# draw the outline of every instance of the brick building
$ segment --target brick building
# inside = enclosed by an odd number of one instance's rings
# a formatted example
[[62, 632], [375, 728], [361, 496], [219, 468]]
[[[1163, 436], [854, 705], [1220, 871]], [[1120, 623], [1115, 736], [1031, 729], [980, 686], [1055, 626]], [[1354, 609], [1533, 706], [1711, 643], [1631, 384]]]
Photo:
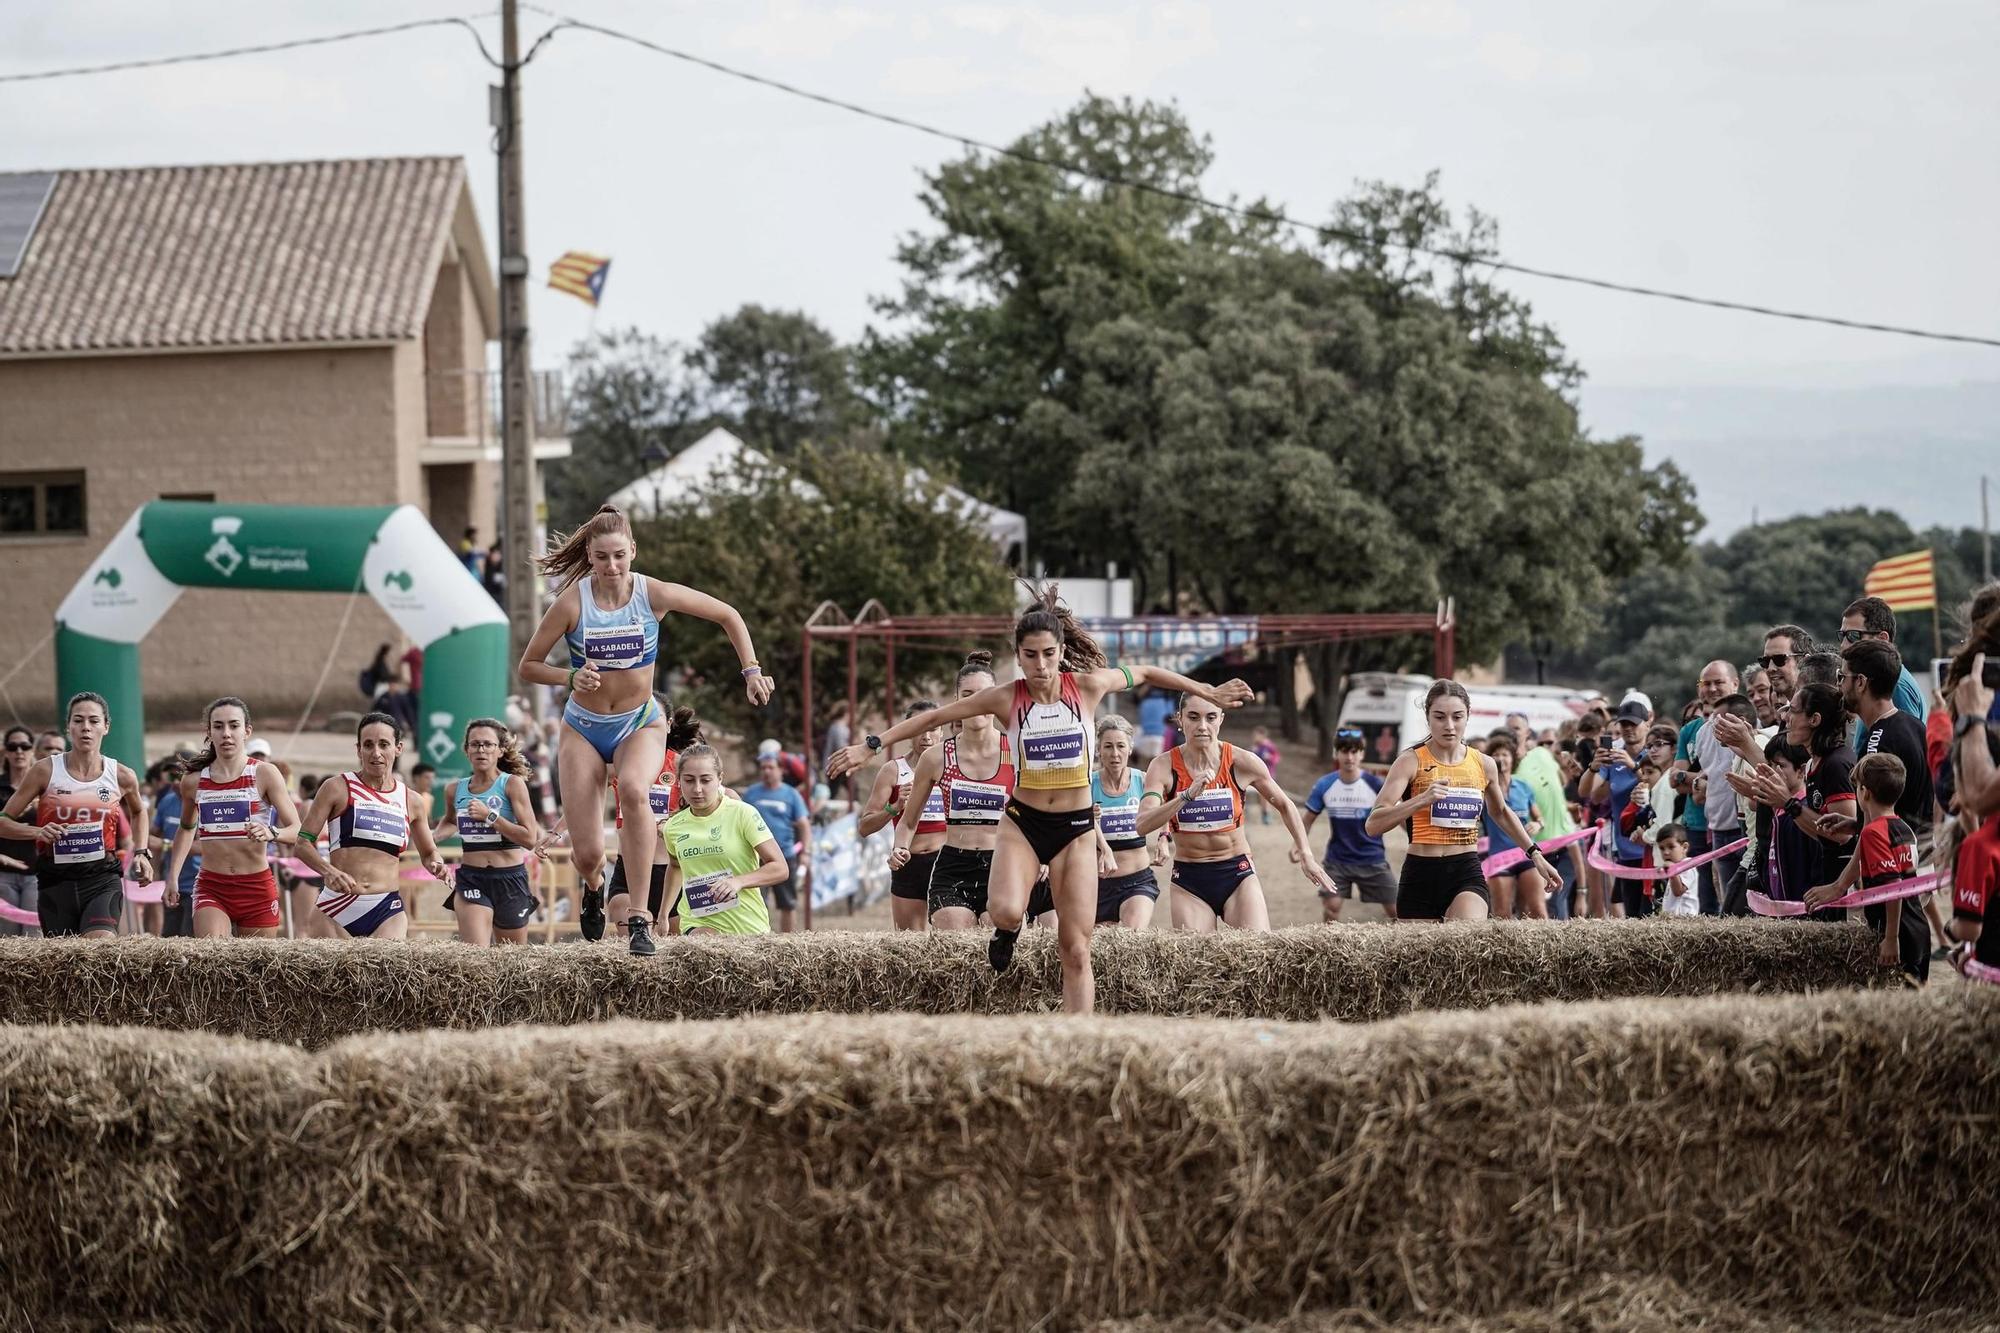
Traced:
[[[486, 347], [498, 334], [498, 292], [459, 158], [413, 158], [0, 175], [0, 638], [3, 678], [51, 627], [55, 608], [94, 555], [142, 503], [161, 497], [247, 502], [341, 504], [415, 503], [454, 546], [469, 525], [491, 542], [499, 483], [499, 433]], [[326, 668], [320, 711], [357, 706], [354, 678], [378, 643], [397, 639], [392, 625], [364, 595], [335, 647], [344, 598], [190, 589], [146, 642], [144, 688], [154, 719], [187, 716], [215, 693], [241, 693], [274, 724], [305, 701]], [[16, 708], [36, 725], [53, 714], [53, 654], [44, 646], [4, 685]], [[538, 376], [537, 456], [565, 457], [558, 382]]]

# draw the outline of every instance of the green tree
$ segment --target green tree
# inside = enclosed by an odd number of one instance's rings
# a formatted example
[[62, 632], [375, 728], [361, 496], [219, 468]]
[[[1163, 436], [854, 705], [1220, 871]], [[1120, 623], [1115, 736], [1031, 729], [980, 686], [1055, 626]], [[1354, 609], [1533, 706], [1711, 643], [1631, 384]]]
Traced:
[[708, 423], [701, 386], [686, 366], [686, 354], [673, 344], [632, 328], [600, 334], [579, 344], [569, 355], [568, 370], [571, 457], [545, 465], [543, 472], [551, 529], [564, 532], [590, 516], [611, 494], [650, 469], [644, 455], [654, 445], [670, 454], [695, 439]]
[[[1005, 614], [1011, 607], [1011, 576], [984, 533], [952, 509], [937, 506], [938, 485], [917, 485], [898, 460], [865, 450], [826, 451], [807, 444], [788, 465], [747, 465], [703, 494], [672, 503], [660, 520], [635, 523], [639, 567], [693, 585], [738, 607], [750, 625], [764, 669], [778, 685], [767, 713], [753, 716], [740, 689], [738, 664], [723, 633], [704, 622], [676, 623], [670, 655], [690, 673], [679, 700], [745, 735], [762, 728], [798, 740], [800, 719], [801, 628], [821, 601], [830, 601], [851, 615], [873, 597], [898, 614]], [[955, 644], [948, 650], [898, 652], [899, 691], [907, 701], [923, 682], [942, 683], [970, 645]], [[815, 655], [814, 690], [821, 709], [847, 693], [846, 655], [824, 646]], [[883, 681], [879, 650], [862, 653], [861, 689], [864, 708], [880, 698]]]
[[753, 447], [775, 458], [790, 457], [807, 443], [838, 444], [865, 421], [865, 406], [853, 390], [848, 353], [831, 334], [804, 313], [769, 310], [751, 303], [708, 326], [688, 356], [688, 367], [700, 377], [708, 412], [729, 421], [732, 430]]

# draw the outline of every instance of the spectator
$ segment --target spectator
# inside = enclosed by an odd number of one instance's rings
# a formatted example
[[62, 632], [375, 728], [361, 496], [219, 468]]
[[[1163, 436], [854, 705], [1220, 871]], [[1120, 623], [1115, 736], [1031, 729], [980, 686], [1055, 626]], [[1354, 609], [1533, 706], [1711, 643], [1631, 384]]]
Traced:
[[[0, 902], [24, 912], [36, 913], [39, 900], [38, 883], [35, 872], [36, 848], [32, 839], [0, 839]], [[27, 775], [34, 762], [35, 737], [26, 726], [15, 725], [6, 729], [4, 736], [4, 762], [0, 762], [0, 809], [4, 807]], [[38, 927], [0, 920], [0, 937], [41, 934]], [[32, 822], [32, 811], [23, 813], [22, 822]]]
[[[1694, 739], [1691, 767], [1699, 769], [1696, 792], [1702, 803], [1711, 851], [1743, 839], [1747, 835], [1737, 789], [1729, 780], [1741, 758], [1752, 769], [1764, 759], [1756, 728], [1756, 711], [1745, 694], [1733, 693], [1718, 701]], [[1740, 882], [1744, 853], [1740, 850], [1717, 858], [1709, 864], [1713, 909], [1704, 901], [1703, 910], [1735, 915], [1748, 912], [1744, 886]], [[1775, 682], [1783, 680], [1782, 671], [1797, 672], [1789, 646], [1782, 648], [1785, 667], [1769, 666], [1770, 660], [1781, 653], [1772, 640], [1784, 645], [1788, 636], [1775, 629], [1767, 638], [1766, 668]]]
[[1363, 767], [1366, 742], [1360, 729], [1338, 729], [1334, 747], [1339, 767], [1317, 780], [1304, 803], [1303, 823], [1308, 831], [1323, 812], [1328, 818], [1330, 832], [1323, 863], [1333, 883], [1333, 893], [1321, 892], [1324, 921], [1337, 922], [1344, 897], [1351, 894], [1381, 907], [1389, 920], [1395, 921], [1398, 884], [1389, 867], [1382, 838], [1366, 833], [1365, 821], [1383, 784], [1381, 778]]
[[[1878, 753], [1861, 757], [1852, 772], [1862, 822], [1857, 851], [1833, 883], [1816, 888], [1805, 898], [1809, 906], [1822, 906], [1858, 887], [1883, 888], [1915, 875], [1917, 868], [1916, 832], [1895, 812], [1904, 792], [1906, 774], [1902, 762], [1892, 754]], [[1863, 914], [1881, 942], [1877, 963], [1885, 968], [1899, 965], [1919, 985], [1927, 980], [1930, 957], [1930, 934], [1923, 915], [1903, 900], [1865, 906]], [[1893, 680], [1887, 697], [1893, 699]]]
[[[1271, 740], [1268, 728], [1258, 725], [1252, 732], [1252, 752], [1263, 762], [1275, 778], [1280, 758], [1280, 750]], [[1244, 794], [1247, 815], [1247, 801], [1256, 799], [1261, 809], [1261, 823], [1268, 826], [1272, 821], [1272, 814], [1267, 804], [1251, 790], [1246, 790]]]
[[[1674, 788], [1688, 798], [1679, 820], [1688, 838], [1691, 855], [1703, 855], [1719, 844], [1711, 839], [1704, 802], [1695, 798], [1695, 776], [1703, 770], [1695, 745], [1708, 716], [1723, 699], [1739, 692], [1739, 676], [1733, 664], [1719, 659], [1705, 664], [1697, 680], [1697, 699], [1704, 707], [1703, 717], [1682, 725], [1676, 740], [1671, 781]], [[1700, 911], [1708, 916], [1717, 914], [1721, 897], [1713, 875], [1715, 863], [1704, 861], [1696, 870]]]
[[66, 737], [57, 731], [44, 731], [37, 737], [35, 759], [38, 760], [66, 753], [68, 747]]
[[[155, 865], [164, 868], [166, 864], [165, 854], [180, 829], [183, 807], [178, 778], [195, 754], [184, 748], [177, 751], [171, 763], [162, 763], [159, 784], [155, 790], [149, 842]], [[189, 938], [193, 936], [193, 909], [194, 887], [201, 866], [200, 845], [197, 841], [183, 860], [176, 877], [180, 901], [162, 913], [160, 934], [169, 938]]]
[[[1859, 642], [1881, 642], [1895, 647], [1895, 615], [1886, 601], [1879, 597], [1865, 596], [1851, 603], [1845, 608], [1839, 632], [1843, 653], [1847, 647]], [[1928, 716], [1928, 701], [1919, 684], [1898, 656], [1899, 671], [1893, 698], [1895, 708], [1922, 724]], [[1858, 755], [1866, 753], [1861, 734], [1861, 724], [1858, 719], [1853, 744]]]
[[[1668, 723], [1655, 723], [1649, 729], [1646, 736], [1641, 778], [1645, 785], [1645, 802], [1653, 816], [1641, 829], [1641, 840], [1657, 852], [1657, 840], [1666, 825], [1679, 822], [1675, 817], [1677, 790], [1673, 779], [1675, 775], [1674, 758], [1678, 737], [1678, 730]], [[1659, 864], [1656, 855], [1651, 858], [1653, 864]], [[1651, 771], [1650, 777], [1645, 771], [1648, 765]]]
[[1791, 812], [1795, 800], [1802, 809], [1807, 796], [1806, 775], [1811, 763], [1811, 752], [1782, 735], [1774, 735], [1765, 747], [1766, 759], [1784, 797], [1780, 805], [1759, 804], [1759, 879], [1767, 896], [1778, 901], [1802, 901], [1807, 892], [1821, 882], [1822, 843], [1802, 830]]
[[1141, 696], [1138, 708], [1138, 733], [1134, 743], [1135, 767], [1143, 773], [1146, 764], [1159, 755], [1165, 748], [1168, 720], [1172, 710], [1172, 700], [1167, 692], [1148, 687]]
[[1848, 726], [1838, 690], [1826, 684], [1802, 684], [1786, 714], [1786, 738], [1794, 745], [1804, 747], [1811, 755], [1805, 776], [1805, 799], [1796, 802], [1771, 776], [1760, 773], [1750, 783], [1761, 802], [1784, 808], [1801, 830], [1821, 843], [1821, 876], [1839, 878], [1852, 854], [1857, 806], [1852, 775], [1856, 757], [1847, 742]]
[[416, 697], [407, 687], [407, 681], [390, 657], [391, 644], [381, 643], [369, 663], [360, 673], [357, 682], [361, 693], [369, 700], [372, 709], [389, 713], [398, 720], [407, 734], [415, 734], [418, 719]]
[[413, 643], [399, 658], [402, 670], [402, 675], [412, 696], [421, 698], [421, 691], [424, 656], [423, 649]]
[[[1602, 806], [1613, 821], [1612, 836], [1613, 860], [1624, 866], [1640, 866], [1647, 848], [1630, 836], [1619, 820], [1638, 782], [1637, 763], [1642, 754], [1644, 739], [1651, 711], [1637, 699], [1621, 703], [1614, 715], [1615, 736], [1608, 742], [1597, 747], [1591, 767], [1579, 784], [1580, 793], [1594, 804]], [[1627, 917], [1645, 916], [1653, 904], [1642, 880], [1615, 879], [1608, 887], [1593, 890], [1601, 895], [1589, 904], [1592, 917], [1608, 915], [1608, 899], [1614, 892]]]
[[1954, 656], [1945, 682], [1945, 694], [1954, 718], [1953, 747], [1938, 787], [1940, 798], [1949, 800], [1965, 817], [1990, 818], [2000, 814], [2000, 767], [1986, 746], [1970, 742], [1973, 736], [2000, 721], [2000, 698], [1994, 686], [2000, 678], [2000, 582], [1984, 586], [1972, 600], [1967, 617], [1969, 624], [1967, 639]]
[[1700, 915], [1698, 886], [1695, 872], [1676, 870], [1677, 866], [1689, 858], [1689, 843], [1686, 830], [1676, 823], [1667, 823], [1656, 832], [1655, 843], [1662, 867], [1674, 873], [1659, 882], [1661, 887], [1660, 908], [1662, 914], [1671, 917], [1689, 917]]
[[1779, 724], [1778, 703], [1774, 696], [1770, 674], [1760, 665], [1754, 665], [1742, 674], [1742, 690], [1750, 699], [1760, 727], [1775, 729]]
[[1517, 711], [1506, 714], [1504, 724], [1507, 730], [1513, 735], [1517, 752], [1524, 754], [1527, 749], [1535, 743], [1535, 737], [1530, 720], [1525, 713]]
[[1820, 684], [1839, 689], [1844, 669], [1840, 656], [1830, 649], [1816, 648], [1803, 659], [1799, 666], [1799, 685]]
[[408, 782], [409, 787], [422, 801], [425, 821], [433, 823], [437, 822], [432, 813], [432, 799], [436, 773], [433, 765], [420, 759], [413, 765]]
[[[1535, 833], [1538, 843], [1545, 843], [1575, 831], [1564, 791], [1565, 779], [1558, 747], [1563, 743], [1551, 732], [1544, 743], [1531, 746], [1519, 756], [1514, 776], [1529, 785], [1538, 822]], [[1549, 916], [1565, 920], [1569, 914], [1569, 899], [1583, 867], [1581, 846], [1573, 843], [1566, 848], [1567, 857], [1555, 863], [1565, 878], [1555, 886], [1537, 883], [1533, 893], [1517, 878], [1516, 895], [1525, 910], [1546, 896], [1545, 911]]]
[[504, 605], [506, 582], [502, 542], [497, 536], [485, 555], [482, 581], [486, 591], [495, 602]]
[[1813, 651], [1815, 646], [1809, 633], [1797, 625], [1783, 624], [1767, 630], [1760, 665], [1767, 673], [1775, 707], [1780, 707], [1792, 697], [1799, 684], [1799, 668], [1805, 656]]
[[458, 553], [460, 560], [475, 579], [481, 579], [483, 574], [481, 552], [477, 542], [477, 528], [467, 527], [458, 548]]
[[[788, 878], [771, 889], [771, 897], [778, 909], [780, 934], [794, 931], [799, 888], [809, 886], [810, 863], [812, 822], [808, 806], [797, 790], [785, 783], [780, 754], [764, 754], [760, 746], [757, 782], [745, 787], [741, 798], [758, 810], [773, 840], [785, 855]], [[807, 870], [803, 878], [799, 872], [802, 861]]]
[[[843, 701], [835, 704], [830, 712], [820, 759], [823, 773], [828, 756], [849, 746], [851, 739], [848, 705]], [[829, 783], [830, 792], [838, 792], [851, 788], [851, 779], [844, 777], [838, 781]]]
[[1900, 707], [1900, 682], [1909, 677], [1892, 642], [1880, 639], [1859, 639], [1848, 644], [1842, 655], [1847, 665], [1842, 704], [1855, 716], [1860, 742], [1858, 756], [1880, 753], [1892, 754], [1904, 764], [1905, 776], [1894, 811], [1918, 835], [1920, 847], [1926, 845], [1933, 819], [1933, 793], [1926, 753], [1925, 728], [1920, 718]]

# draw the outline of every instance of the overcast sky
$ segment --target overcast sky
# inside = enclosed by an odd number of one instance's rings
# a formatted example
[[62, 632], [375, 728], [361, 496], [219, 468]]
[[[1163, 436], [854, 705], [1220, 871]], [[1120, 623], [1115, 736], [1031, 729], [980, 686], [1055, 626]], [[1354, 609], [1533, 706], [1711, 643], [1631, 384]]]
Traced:
[[[1008, 140], [1091, 91], [1175, 101], [1216, 149], [1210, 192], [1266, 196], [1313, 220], [1362, 178], [1414, 183], [1434, 167], [1450, 200], [1497, 216], [1504, 254], [1522, 263], [1784, 307], [2000, 336], [2000, 173], [1991, 135], [2000, 121], [2000, 5], [1984, 2], [1455, 3], [944, 4], [554, 0], [555, 8], [764, 74], [990, 140]], [[920, 173], [956, 154], [950, 145], [579, 32], [556, 36], [526, 72], [529, 250], [538, 274], [532, 306], [537, 363], [554, 364], [589, 325], [589, 308], [539, 285], [548, 261], [572, 247], [614, 258], [599, 327], [630, 323], [682, 340], [744, 301], [804, 310], [849, 339], [869, 322], [869, 298], [895, 288], [894, 240], [925, 221], [915, 201]], [[0, 87], [0, 170], [443, 153], [467, 158], [490, 237], [494, 215], [485, 65], [463, 31], [439, 29], [230, 62]], [[2000, 381], [2000, 349], [1971, 349], [1683, 307], [1521, 278], [1509, 280], [1555, 325], [1597, 386], [1839, 388]], [[26, 0], [0, 8], [0, 73], [207, 49], [463, 11], [405, 1]], [[1651, 424], [1587, 396], [1593, 427], [1609, 432]], [[530, 36], [551, 20], [524, 14]]]

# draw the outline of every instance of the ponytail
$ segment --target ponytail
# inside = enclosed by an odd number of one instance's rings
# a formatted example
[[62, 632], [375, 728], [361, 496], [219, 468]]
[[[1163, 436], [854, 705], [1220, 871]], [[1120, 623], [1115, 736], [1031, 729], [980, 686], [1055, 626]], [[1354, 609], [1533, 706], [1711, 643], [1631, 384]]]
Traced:
[[694, 710], [689, 707], [680, 707], [672, 711], [666, 745], [667, 750], [684, 756], [692, 748], [701, 743], [703, 736], [702, 725]]
[[[188, 759], [172, 761], [174, 776], [178, 778], [191, 771], [197, 771], [214, 763], [217, 755], [213, 739], [208, 738], [205, 749]], [[250, 726], [251, 716], [246, 703], [240, 698], [233, 696], [223, 696], [212, 701], [204, 710], [204, 731], [206, 731], [216, 709], [225, 706], [234, 706], [242, 711], [246, 730]]]
[[607, 503], [601, 506], [591, 518], [554, 543], [547, 553], [536, 558], [536, 564], [543, 574], [555, 578], [560, 588], [566, 588], [589, 568], [588, 544], [593, 538], [605, 535], [622, 534], [629, 540], [633, 539], [632, 530], [626, 515], [615, 506]]
[[1071, 672], [1086, 672], [1108, 666], [1108, 659], [1102, 649], [1069, 609], [1059, 601], [1057, 584], [1052, 582], [1039, 586], [1027, 580], [1020, 580], [1030, 593], [1030, 606], [1017, 621], [1014, 638], [1017, 650], [1027, 635], [1043, 632], [1053, 635], [1061, 647], [1061, 669]]
[[493, 731], [502, 748], [497, 764], [500, 771], [508, 775], [525, 778], [532, 776], [533, 768], [520, 752], [518, 738], [504, 722], [490, 717], [474, 718], [467, 723], [462, 736], [462, 745], [469, 743], [473, 730], [488, 729]]
[[983, 674], [990, 677], [994, 675], [994, 653], [986, 650], [975, 650], [967, 653], [957, 676], [957, 684], [962, 685], [968, 676]]

